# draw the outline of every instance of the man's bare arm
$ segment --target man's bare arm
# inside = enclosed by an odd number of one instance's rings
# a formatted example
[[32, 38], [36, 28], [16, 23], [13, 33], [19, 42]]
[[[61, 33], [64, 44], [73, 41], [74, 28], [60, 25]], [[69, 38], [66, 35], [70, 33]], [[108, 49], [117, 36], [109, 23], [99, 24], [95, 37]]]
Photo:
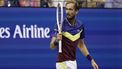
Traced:
[[94, 69], [98, 69], [98, 65], [97, 64], [94, 60], [89, 54], [88, 49], [87, 49], [83, 39], [81, 39], [80, 41], [79, 39], [78, 47], [82, 53], [91, 63]]
[[88, 49], [87, 49], [83, 39], [80, 39], [78, 45], [78, 47], [84, 56], [87, 56], [89, 54]]
[[56, 47], [55, 45], [56, 37], [52, 37], [50, 44], [50, 48], [53, 49], [57, 48]]

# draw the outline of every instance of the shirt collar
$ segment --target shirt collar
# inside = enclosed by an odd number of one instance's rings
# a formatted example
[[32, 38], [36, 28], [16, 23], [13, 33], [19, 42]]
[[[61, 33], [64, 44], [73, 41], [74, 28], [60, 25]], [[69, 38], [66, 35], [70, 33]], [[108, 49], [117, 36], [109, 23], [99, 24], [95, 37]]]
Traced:
[[[70, 26], [72, 26], [70, 22], [69, 22], [67, 18], [65, 18], [67, 22]], [[75, 25], [72, 27], [76, 26], [76, 18], [75, 21]]]

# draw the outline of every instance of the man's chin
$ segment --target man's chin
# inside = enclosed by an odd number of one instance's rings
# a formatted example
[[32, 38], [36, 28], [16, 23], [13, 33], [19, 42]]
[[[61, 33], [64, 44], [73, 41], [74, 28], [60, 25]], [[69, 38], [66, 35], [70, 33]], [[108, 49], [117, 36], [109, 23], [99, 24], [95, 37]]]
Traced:
[[69, 16], [67, 16], [67, 19], [73, 19]]
[[67, 18], [68, 20], [72, 20], [72, 18], [68, 17]]

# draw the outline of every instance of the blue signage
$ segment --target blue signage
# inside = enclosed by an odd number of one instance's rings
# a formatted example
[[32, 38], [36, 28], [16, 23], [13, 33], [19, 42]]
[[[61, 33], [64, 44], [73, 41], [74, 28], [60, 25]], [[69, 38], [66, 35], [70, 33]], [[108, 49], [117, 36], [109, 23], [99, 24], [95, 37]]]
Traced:
[[[52, 50], [49, 48], [51, 36], [52, 36], [52, 31], [56, 22], [56, 9], [54, 8], [0, 8], [0, 69], [55, 69], [56, 58], [57, 50]], [[84, 24], [85, 28], [85, 40], [87, 47], [94, 58], [98, 64], [100, 69], [120, 69], [122, 68], [121, 63], [122, 59], [122, 40], [121, 42], [122, 36], [121, 38], [122, 32], [122, 9], [80, 9], [77, 18], [78, 19]], [[77, 59], [78, 69], [92, 69], [92, 67], [89, 61], [82, 55], [81, 54], [79, 50], [77, 50]]]

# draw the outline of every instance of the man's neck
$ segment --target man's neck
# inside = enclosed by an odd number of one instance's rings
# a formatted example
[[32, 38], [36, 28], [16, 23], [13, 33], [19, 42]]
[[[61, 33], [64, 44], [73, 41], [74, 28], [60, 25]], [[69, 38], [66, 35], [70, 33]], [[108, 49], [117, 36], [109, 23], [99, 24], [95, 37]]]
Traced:
[[68, 19], [69, 23], [73, 26], [75, 26], [75, 18], [71, 19]]

